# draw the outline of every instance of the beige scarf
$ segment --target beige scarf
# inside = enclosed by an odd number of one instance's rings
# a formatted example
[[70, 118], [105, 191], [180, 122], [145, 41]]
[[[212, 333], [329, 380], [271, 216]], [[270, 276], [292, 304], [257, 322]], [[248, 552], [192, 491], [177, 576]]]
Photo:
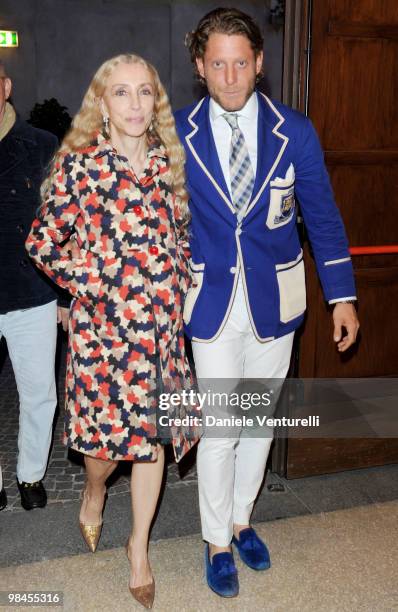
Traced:
[[3, 118], [0, 125], [0, 141], [5, 137], [15, 124], [16, 118], [16, 114], [14, 109], [10, 103], [6, 102], [5, 110]]

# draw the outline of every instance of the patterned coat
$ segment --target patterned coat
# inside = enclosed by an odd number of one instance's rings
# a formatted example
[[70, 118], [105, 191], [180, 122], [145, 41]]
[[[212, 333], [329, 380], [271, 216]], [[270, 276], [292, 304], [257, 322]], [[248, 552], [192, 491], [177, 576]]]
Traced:
[[[157, 426], [156, 380], [160, 378], [167, 382], [167, 389], [184, 386], [192, 380], [185, 354], [182, 315], [183, 300], [189, 285], [187, 260], [189, 253], [172, 192], [165, 179], [169, 166], [164, 146], [150, 145], [144, 170], [137, 178], [125, 158], [120, 156], [100, 134], [96, 143], [78, 153], [66, 155], [57, 167], [51, 191], [32, 227], [26, 246], [31, 257], [58, 285], [68, 289], [74, 298], [71, 304], [66, 382], [66, 411], [65, 444], [88, 455], [109, 460], [152, 460], [156, 458]], [[173, 428], [172, 435], [176, 460], [180, 459], [197, 439]], [[81, 258], [73, 260], [61, 244], [73, 234], [80, 249]]]

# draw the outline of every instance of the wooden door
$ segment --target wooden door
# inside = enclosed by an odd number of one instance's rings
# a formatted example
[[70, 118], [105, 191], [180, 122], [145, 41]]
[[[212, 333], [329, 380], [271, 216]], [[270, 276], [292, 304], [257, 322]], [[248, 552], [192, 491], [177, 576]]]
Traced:
[[[305, 4], [304, 22], [310, 8], [310, 39], [303, 36], [301, 46], [302, 68], [306, 66], [305, 53], [309, 40], [311, 44], [308, 80], [308, 98], [301, 97], [299, 105], [304, 112], [305, 106], [320, 136], [337, 203], [346, 226], [350, 246], [398, 244], [398, 0], [314, 0]], [[348, 354], [340, 355], [333, 346], [330, 308], [325, 305], [308, 246], [306, 250], [308, 305], [308, 315], [299, 339], [299, 376], [311, 378], [398, 376], [398, 254], [353, 256], [357, 287], [359, 315], [361, 328], [358, 344]], [[287, 443], [287, 477], [330, 472], [398, 461], [398, 439], [302, 439], [292, 438]], [[307, 81], [301, 70], [301, 93]]]

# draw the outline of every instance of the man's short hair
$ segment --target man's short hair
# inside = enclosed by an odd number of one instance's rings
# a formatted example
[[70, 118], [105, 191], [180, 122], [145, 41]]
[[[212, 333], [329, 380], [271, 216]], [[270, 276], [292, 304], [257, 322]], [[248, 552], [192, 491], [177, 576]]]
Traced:
[[245, 13], [235, 8], [218, 8], [206, 14], [200, 21], [195, 31], [187, 33], [185, 43], [189, 50], [191, 57], [191, 61], [195, 64], [197, 58], [203, 58], [209, 37], [213, 33], [217, 33], [231, 35], [243, 35], [247, 37], [256, 56], [263, 50], [263, 46], [264, 40], [259, 27], [251, 17]]

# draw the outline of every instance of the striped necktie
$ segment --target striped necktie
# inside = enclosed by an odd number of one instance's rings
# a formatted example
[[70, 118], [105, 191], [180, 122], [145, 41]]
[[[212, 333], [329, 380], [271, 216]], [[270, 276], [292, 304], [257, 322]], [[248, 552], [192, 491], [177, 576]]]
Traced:
[[249, 202], [254, 186], [254, 174], [244, 136], [238, 124], [238, 115], [235, 113], [226, 113], [222, 115], [232, 129], [229, 163], [232, 199], [239, 216], [244, 210]]

